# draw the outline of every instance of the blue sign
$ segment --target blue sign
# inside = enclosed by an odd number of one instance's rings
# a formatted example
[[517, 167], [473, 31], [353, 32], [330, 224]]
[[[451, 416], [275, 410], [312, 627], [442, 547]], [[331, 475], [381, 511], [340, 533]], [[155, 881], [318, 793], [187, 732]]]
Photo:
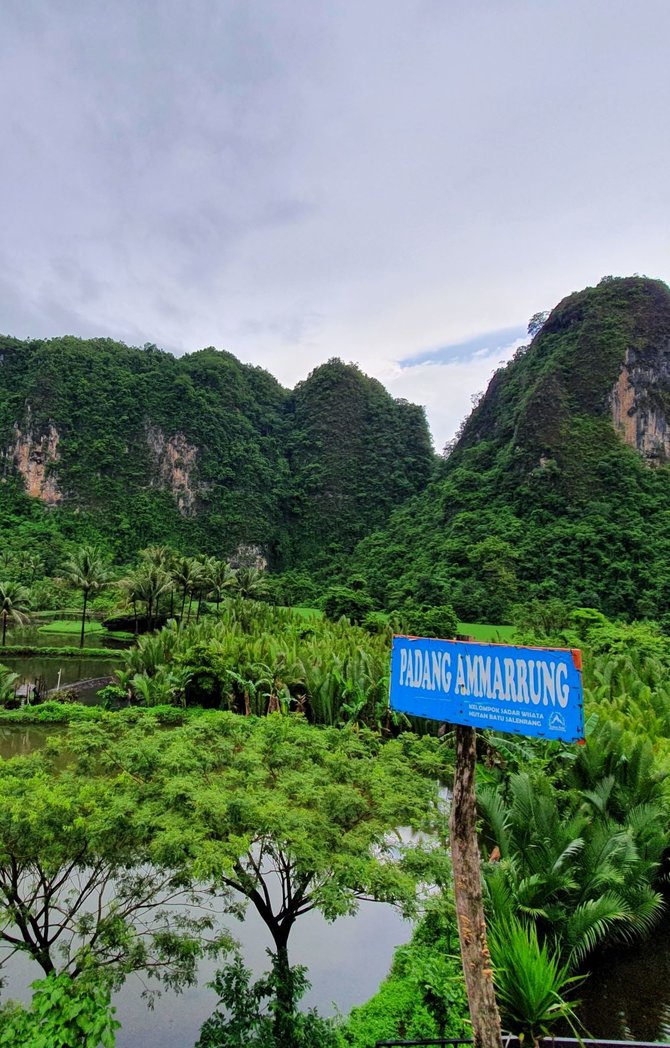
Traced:
[[581, 669], [581, 652], [574, 650], [538, 648], [396, 636], [393, 640], [391, 668], [390, 704], [392, 708], [412, 715], [502, 732], [569, 741], [580, 740], [584, 738]]

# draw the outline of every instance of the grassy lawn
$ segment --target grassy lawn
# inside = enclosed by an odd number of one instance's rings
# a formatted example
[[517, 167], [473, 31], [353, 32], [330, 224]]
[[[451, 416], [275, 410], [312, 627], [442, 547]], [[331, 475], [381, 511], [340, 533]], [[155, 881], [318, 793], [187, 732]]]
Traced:
[[473, 637], [477, 641], [483, 642], [512, 643], [516, 631], [516, 627], [509, 625], [500, 625], [460, 622], [458, 626], [459, 633]]
[[[79, 635], [81, 632], [81, 618], [79, 621], [73, 620], [57, 620], [43, 625], [38, 628], [39, 633], [49, 633]], [[85, 634], [100, 633], [104, 632], [104, 628], [101, 623], [92, 621], [85, 624]]]
[[292, 610], [301, 617], [305, 619], [318, 619], [323, 618], [323, 613], [320, 609], [307, 607], [293, 607]]

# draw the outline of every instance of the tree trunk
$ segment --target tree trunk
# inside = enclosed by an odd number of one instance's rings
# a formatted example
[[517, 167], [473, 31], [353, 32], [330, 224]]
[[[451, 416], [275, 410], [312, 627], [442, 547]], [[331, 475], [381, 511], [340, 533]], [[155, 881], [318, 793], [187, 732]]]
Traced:
[[294, 983], [294, 978], [290, 967], [287, 944], [288, 938], [288, 930], [284, 936], [284, 928], [272, 933], [276, 946], [276, 951], [273, 956], [273, 967], [276, 980], [276, 993], [273, 1023], [273, 1031], [276, 1044], [282, 1048], [300, 1048], [296, 1036], [295, 1022], [296, 1006]]
[[136, 600], [133, 600], [134, 624], [134, 632], [136, 637], [138, 634], [138, 626], [137, 605]]
[[450, 838], [456, 906], [462, 961], [474, 1038], [475, 1048], [502, 1048], [500, 1019], [494, 989], [490, 957], [487, 944], [481, 885], [480, 858], [476, 832], [475, 774], [476, 770], [476, 737], [474, 728], [458, 725], [456, 729], [456, 765], [450, 822]]
[[3, 609], [3, 622], [2, 641], [2, 645], [4, 648], [6, 640], [7, 618], [7, 613], [6, 609]]
[[86, 616], [86, 612], [88, 596], [88, 591], [84, 589], [84, 598], [82, 618], [82, 622], [80, 640], [80, 650], [84, 645], [85, 626]]
[[191, 624], [190, 623], [192, 607], [194, 592], [195, 591], [191, 590], [189, 598], [189, 603], [187, 617], [187, 623]]

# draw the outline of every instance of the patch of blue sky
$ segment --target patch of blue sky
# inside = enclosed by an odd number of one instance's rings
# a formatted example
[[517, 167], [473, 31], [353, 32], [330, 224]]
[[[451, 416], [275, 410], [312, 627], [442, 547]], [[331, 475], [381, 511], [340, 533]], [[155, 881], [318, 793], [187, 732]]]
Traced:
[[499, 350], [507, 347], [516, 341], [527, 336], [527, 330], [525, 326], [501, 329], [476, 336], [463, 342], [450, 344], [430, 349], [422, 350], [415, 354], [399, 361], [400, 366], [404, 368], [411, 367], [426, 363], [453, 363], [457, 361], [466, 361], [482, 356], [487, 356]]

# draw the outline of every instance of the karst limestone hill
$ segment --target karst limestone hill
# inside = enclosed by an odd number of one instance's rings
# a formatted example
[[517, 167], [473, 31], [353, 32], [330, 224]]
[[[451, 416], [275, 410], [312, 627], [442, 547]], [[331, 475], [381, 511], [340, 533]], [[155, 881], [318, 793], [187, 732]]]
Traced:
[[351, 550], [356, 541], [386, 521], [392, 509], [426, 485], [435, 461], [423, 409], [392, 397], [356, 367], [331, 359], [290, 392], [261, 368], [245, 365], [229, 353], [207, 349], [177, 358], [150, 345], [139, 350], [107, 339], [80, 340], [72, 337], [25, 341], [3, 336], [0, 340], [0, 517], [6, 542], [37, 542], [46, 558], [55, 557], [61, 538], [102, 542], [121, 560], [150, 543], [172, 543], [184, 551], [228, 555], [241, 550], [253, 559], [280, 569], [327, 562]]
[[427, 490], [396, 511], [387, 527], [360, 543], [349, 569], [366, 578], [369, 590], [381, 605], [392, 607], [409, 598], [453, 602], [463, 620], [506, 621], [515, 603], [554, 598], [631, 617], [665, 616], [670, 610], [670, 290], [663, 282], [640, 277], [606, 278], [599, 285], [568, 296], [550, 313], [528, 347], [497, 372]]

